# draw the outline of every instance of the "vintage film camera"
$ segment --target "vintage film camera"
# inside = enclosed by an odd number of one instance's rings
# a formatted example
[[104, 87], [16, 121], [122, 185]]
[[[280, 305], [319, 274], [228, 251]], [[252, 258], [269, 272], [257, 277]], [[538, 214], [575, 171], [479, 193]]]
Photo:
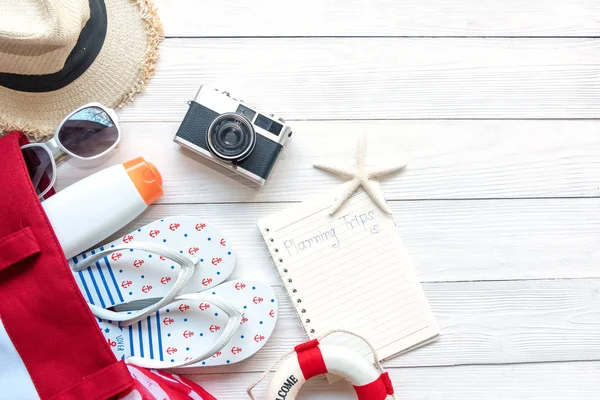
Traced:
[[174, 138], [175, 142], [261, 185], [265, 183], [286, 141], [292, 134], [291, 128], [284, 120], [273, 115], [259, 112], [256, 108], [246, 105], [243, 101], [232, 98], [228, 92], [222, 92], [207, 86], [201, 86], [194, 100], [189, 102], [189, 109]]

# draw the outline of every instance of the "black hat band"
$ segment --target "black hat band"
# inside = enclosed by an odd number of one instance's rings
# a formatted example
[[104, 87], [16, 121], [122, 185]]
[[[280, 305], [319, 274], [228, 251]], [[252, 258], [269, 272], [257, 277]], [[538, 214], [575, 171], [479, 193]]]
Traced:
[[26, 75], [10, 73], [0, 73], [0, 86], [19, 91], [37, 93], [54, 91], [63, 88], [78, 78], [89, 68], [96, 58], [100, 51], [105, 40], [107, 29], [107, 18], [106, 7], [103, 0], [89, 0], [90, 17], [83, 28], [75, 46], [67, 58], [64, 66], [61, 70], [55, 73], [42, 75]]

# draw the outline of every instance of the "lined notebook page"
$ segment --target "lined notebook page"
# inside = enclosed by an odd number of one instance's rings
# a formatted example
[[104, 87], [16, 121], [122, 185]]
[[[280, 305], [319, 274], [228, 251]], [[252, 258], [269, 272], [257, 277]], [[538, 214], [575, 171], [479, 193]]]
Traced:
[[[378, 351], [379, 358], [383, 360], [427, 342], [439, 334], [439, 329], [391, 217], [381, 212], [365, 192], [360, 190], [332, 216], [328, 215], [335, 193], [327, 193], [261, 220], [258, 225], [288, 293], [308, 335], [312, 339], [332, 329], [346, 329], [366, 336]], [[344, 335], [332, 339], [366, 355], [369, 351], [360, 341]]]

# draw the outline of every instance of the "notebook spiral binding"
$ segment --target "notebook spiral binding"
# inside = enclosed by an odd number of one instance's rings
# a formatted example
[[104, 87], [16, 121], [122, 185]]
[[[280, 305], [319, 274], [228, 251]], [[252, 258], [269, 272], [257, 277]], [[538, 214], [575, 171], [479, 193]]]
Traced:
[[309, 334], [311, 340], [316, 332], [314, 328], [308, 326], [311, 322], [306, 309], [301, 305], [303, 300], [299, 297], [298, 290], [292, 286], [293, 282], [290, 270], [284, 265], [283, 256], [279, 253], [279, 249], [275, 247], [274, 240], [270, 235], [270, 229], [265, 227], [264, 232], [265, 242], [272, 256], [273, 260], [277, 260], [275, 263], [279, 275], [283, 282], [287, 292], [292, 301], [295, 310], [298, 317]]

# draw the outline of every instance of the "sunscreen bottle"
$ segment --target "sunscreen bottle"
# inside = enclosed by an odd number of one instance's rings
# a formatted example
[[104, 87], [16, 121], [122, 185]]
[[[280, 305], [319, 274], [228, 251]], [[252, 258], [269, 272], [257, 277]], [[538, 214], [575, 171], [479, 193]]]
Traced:
[[42, 205], [49, 219], [67, 259], [72, 258], [113, 234], [133, 220], [162, 195], [162, 177], [154, 165], [140, 157], [124, 163], [109, 167], [83, 179], [64, 189], [43, 202]]

